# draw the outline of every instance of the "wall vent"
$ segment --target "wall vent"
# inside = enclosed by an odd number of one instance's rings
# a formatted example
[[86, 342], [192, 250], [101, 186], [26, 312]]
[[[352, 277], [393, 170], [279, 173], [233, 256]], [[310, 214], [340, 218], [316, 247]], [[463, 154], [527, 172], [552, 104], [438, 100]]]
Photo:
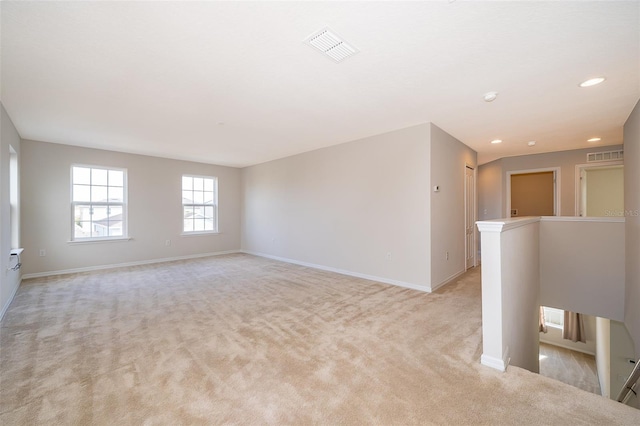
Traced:
[[308, 37], [304, 42], [320, 51], [335, 62], [338, 63], [351, 56], [358, 53], [358, 49], [346, 42], [334, 32], [328, 28], [324, 28]]
[[608, 151], [593, 153], [587, 153], [587, 163], [597, 162], [610, 161], [622, 160], [624, 151], [622, 150], [617, 150], [613, 151]]

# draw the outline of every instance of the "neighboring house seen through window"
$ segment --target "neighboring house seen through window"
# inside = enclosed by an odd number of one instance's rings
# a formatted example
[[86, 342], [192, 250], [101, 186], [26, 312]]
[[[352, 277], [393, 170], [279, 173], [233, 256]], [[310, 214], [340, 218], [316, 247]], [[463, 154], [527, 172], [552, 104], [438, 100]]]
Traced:
[[73, 166], [71, 171], [72, 177], [72, 219], [73, 223], [72, 240], [76, 241], [119, 238], [126, 237], [126, 170], [87, 166]]
[[217, 207], [217, 177], [207, 177], [183, 175], [182, 180], [183, 229], [184, 233], [218, 232]]

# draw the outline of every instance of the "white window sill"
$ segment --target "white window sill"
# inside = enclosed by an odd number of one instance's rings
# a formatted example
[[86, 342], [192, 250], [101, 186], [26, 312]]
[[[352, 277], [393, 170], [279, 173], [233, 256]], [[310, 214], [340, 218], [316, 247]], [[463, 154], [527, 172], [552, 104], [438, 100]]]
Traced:
[[556, 329], [563, 330], [563, 326], [557, 324], [545, 323], [546, 326], [552, 328]]
[[180, 235], [184, 237], [195, 236], [196, 236], [217, 235], [221, 233], [218, 231], [196, 231], [194, 232], [182, 232]]
[[116, 237], [112, 238], [101, 238], [87, 239], [71, 240], [66, 243], [73, 244], [84, 244], [105, 243], [109, 243], [126, 242], [132, 239], [132, 237]]

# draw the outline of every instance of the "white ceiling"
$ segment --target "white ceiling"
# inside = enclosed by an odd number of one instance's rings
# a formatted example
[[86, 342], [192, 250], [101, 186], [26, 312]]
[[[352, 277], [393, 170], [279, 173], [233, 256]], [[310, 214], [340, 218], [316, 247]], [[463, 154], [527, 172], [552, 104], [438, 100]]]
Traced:
[[[622, 126], [640, 96], [640, 2], [473, 2], [444, 0], [419, 2], [1, 2], [1, 99], [22, 138], [235, 166], [245, 166], [431, 121], [477, 151], [481, 163], [505, 156], [622, 144]], [[361, 51], [339, 65], [304, 43], [308, 35], [328, 26]], [[578, 88], [579, 82], [600, 74], [608, 80], [592, 88]], [[500, 92], [496, 101], [487, 104], [481, 97], [488, 91]], [[603, 139], [597, 145], [585, 141], [596, 135]], [[497, 137], [505, 141], [498, 146], [488, 143]], [[538, 141], [534, 148], [526, 146], [529, 140]]]

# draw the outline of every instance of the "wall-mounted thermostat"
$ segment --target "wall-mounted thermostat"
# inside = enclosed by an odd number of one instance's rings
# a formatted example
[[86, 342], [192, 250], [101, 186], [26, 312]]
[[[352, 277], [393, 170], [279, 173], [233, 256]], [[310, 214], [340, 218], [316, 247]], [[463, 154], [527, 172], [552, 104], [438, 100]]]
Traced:
[[435, 185], [433, 188], [434, 193], [435, 192], [439, 192], [440, 190], [440, 189], [439, 185]]

